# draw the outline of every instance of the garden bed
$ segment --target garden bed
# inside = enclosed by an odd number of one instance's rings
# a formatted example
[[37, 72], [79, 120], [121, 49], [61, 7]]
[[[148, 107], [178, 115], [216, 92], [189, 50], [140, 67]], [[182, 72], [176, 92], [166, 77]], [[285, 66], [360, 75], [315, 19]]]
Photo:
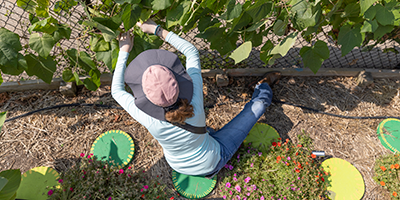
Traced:
[[[24, 172], [36, 166], [47, 166], [55, 168], [59, 172], [65, 170], [78, 160], [80, 153], [88, 153], [92, 143], [98, 135], [109, 130], [117, 129], [122, 130], [132, 135], [136, 146], [136, 151], [132, 165], [133, 169], [145, 168], [149, 176], [158, 176], [172, 189], [171, 169], [164, 159], [161, 147], [145, 128], [135, 121], [124, 110], [93, 107], [70, 107], [45, 111], [5, 123], [0, 136], [0, 170], [12, 168], [19, 168]], [[272, 104], [261, 118], [260, 122], [266, 123], [275, 128], [283, 139], [290, 138], [293, 143], [297, 143], [297, 135], [304, 131], [309, 133], [314, 142], [314, 149], [324, 151], [329, 155], [343, 159], [354, 165], [361, 173], [365, 181], [366, 191], [363, 199], [387, 199], [387, 194], [373, 180], [375, 159], [382, 155], [392, 153], [381, 145], [375, 130], [382, 119], [372, 119], [366, 120], [337, 118], [312, 112], [288, 105]], [[400, 116], [400, 80], [376, 79], [373, 87], [365, 89], [357, 87], [353, 77], [284, 77], [279, 84], [274, 87], [274, 99], [293, 103], [321, 110], [326, 112], [350, 116]], [[78, 96], [73, 98], [64, 97], [57, 90], [1, 93], [0, 100], [1, 111], [8, 111], [8, 119], [12, 117], [45, 107], [62, 104], [79, 103], [92, 103], [110, 105], [117, 105], [110, 93], [110, 86], [103, 86], [93, 93], [83, 88], [78, 92]], [[217, 129], [222, 127], [241, 111], [246, 101], [252, 96], [246, 85], [257, 78], [253, 77], [233, 77], [229, 86], [225, 87], [217, 87], [213, 78], [204, 78], [204, 90], [205, 106], [214, 107], [206, 110], [207, 120], [207, 125]], [[205, 199], [214, 199], [222, 197], [215, 191]]]

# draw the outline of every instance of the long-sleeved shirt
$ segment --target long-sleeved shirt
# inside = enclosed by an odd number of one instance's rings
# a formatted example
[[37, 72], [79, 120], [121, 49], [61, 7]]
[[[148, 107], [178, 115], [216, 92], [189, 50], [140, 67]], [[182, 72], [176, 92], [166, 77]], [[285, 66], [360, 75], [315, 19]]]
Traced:
[[[192, 175], [203, 175], [212, 171], [216, 166], [220, 160], [220, 144], [212, 137], [208, 133], [204, 134], [196, 134], [175, 126], [168, 122], [159, 120], [148, 115], [138, 108], [135, 104], [135, 97], [125, 91], [124, 84], [124, 74], [129, 53], [120, 51], [113, 77], [111, 89], [113, 98], [137, 121], [147, 128], [147, 129], [160, 144], [163, 148], [165, 157], [170, 166], [176, 171], [183, 174]], [[201, 74], [201, 68], [198, 50], [190, 43], [170, 31], [165, 40], [186, 56], [186, 69], [193, 82], [193, 96], [190, 103], [193, 107], [194, 111], [194, 116], [185, 120], [189, 125], [200, 127], [205, 126], [205, 116], [203, 102], [203, 84]]]

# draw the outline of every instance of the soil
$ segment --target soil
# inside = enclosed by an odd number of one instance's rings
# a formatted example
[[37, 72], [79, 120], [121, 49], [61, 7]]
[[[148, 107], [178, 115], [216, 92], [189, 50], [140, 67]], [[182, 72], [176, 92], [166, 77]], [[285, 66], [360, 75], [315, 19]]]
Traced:
[[[134, 139], [136, 150], [132, 165], [134, 169], [145, 168], [150, 176], [160, 176], [164, 182], [172, 189], [171, 170], [163, 156], [162, 148], [146, 129], [131, 117], [123, 110], [89, 106], [59, 108], [37, 112], [31, 115], [19, 118], [5, 123], [0, 134], [0, 171], [13, 168], [19, 168], [24, 172], [34, 167], [41, 166], [53, 167], [60, 172], [65, 170], [77, 161], [80, 153], [88, 153], [95, 138], [108, 130], [119, 129], [131, 134]], [[298, 143], [297, 136], [303, 131], [309, 134], [313, 140], [315, 150], [325, 151], [327, 155], [344, 159], [354, 165], [361, 173], [365, 181], [366, 191], [363, 199], [388, 199], [387, 194], [372, 178], [374, 174], [373, 169], [376, 159], [380, 156], [391, 152], [381, 145], [376, 133], [377, 126], [384, 119], [346, 119], [320, 114], [304, 109], [285, 104], [272, 103], [259, 121], [270, 125], [275, 128], [283, 139], [289, 138], [293, 143]], [[292, 103], [331, 113], [348, 116], [400, 116], [400, 80], [379, 79], [374, 81], [374, 85], [368, 88], [361, 88], [356, 85], [356, 81], [350, 77], [283, 77], [279, 84], [274, 87], [274, 99]], [[90, 103], [119, 106], [110, 95], [110, 86], [101, 86], [97, 91], [93, 92], [81, 87], [76, 98], [65, 97], [57, 91], [34, 91], [0, 93], [0, 105], [1, 111], [7, 111], [7, 119], [39, 109], [51, 106], [74, 103]], [[230, 84], [226, 87], [218, 87], [213, 78], [204, 78], [204, 93], [207, 121], [207, 125], [215, 129], [220, 129], [243, 109], [245, 104], [251, 97], [251, 92], [247, 85], [258, 78], [254, 77], [239, 77], [230, 79]], [[204, 199], [223, 199], [214, 192]]]

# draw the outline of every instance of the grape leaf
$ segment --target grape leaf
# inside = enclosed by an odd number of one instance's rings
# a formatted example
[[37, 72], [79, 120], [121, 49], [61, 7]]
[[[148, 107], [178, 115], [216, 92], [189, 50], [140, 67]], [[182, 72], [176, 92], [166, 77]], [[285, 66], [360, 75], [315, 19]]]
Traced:
[[141, 9], [139, 5], [135, 4], [132, 5], [128, 4], [124, 7], [124, 10], [122, 16], [122, 20], [126, 31], [132, 28], [137, 22], [139, 18], [141, 13]]
[[235, 64], [236, 64], [246, 59], [249, 55], [252, 49], [252, 43], [253, 42], [250, 41], [246, 42], [241, 45], [236, 49], [235, 49], [229, 57], [235, 60]]
[[330, 54], [329, 48], [328, 48], [326, 43], [320, 40], [319, 40], [311, 47], [305, 46], [301, 48], [300, 53], [301, 56], [303, 60], [304, 66], [309, 68], [316, 74], [320, 68], [324, 60], [328, 59]]
[[376, 0], [360, 0], [361, 14], [362, 15], [372, 6], [375, 1]]
[[363, 38], [361, 32], [361, 24], [357, 24], [353, 29], [348, 23], [340, 28], [340, 30], [338, 38], [338, 44], [342, 45], [341, 49], [342, 55], [343, 56], [344, 56], [352, 50], [355, 48], [353, 47], [359, 46], [362, 44]]
[[47, 58], [49, 55], [55, 43], [54, 39], [50, 34], [44, 33], [43, 33], [41, 37], [39, 33], [35, 33], [31, 35], [29, 39], [29, 46], [34, 50], [42, 57]]
[[293, 32], [284, 39], [277, 45], [271, 50], [271, 54], [280, 54], [282, 57], [286, 55], [289, 50], [294, 44], [296, 40], [298, 32]]
[[379, 23], [385, 26], [388, 25], [394, 25], [395, 18], [393, 13], [385, 7], [379, 4], [377, 4], [376, 6], [375, 4], [376, 10], [376, 18]]
[[43, 58], [42, 56], [37, 57], [33, 54], [29, 54], [25, 56], [28, 65], [28, 69], [26, 69], [27, 75], [31, 76], [35, 75], [41, 79], [45, 82], [49, 84], [51, 83], [53, 75], [56, 70], [56, 64], [53, 59], [52, 57]]
[[18, 51], [22, 50], [22, 47], [18, 35], [4, 28], [0, 28], [0, 66], [5, 66], [7, 65], [16, 66], [18, 61]]

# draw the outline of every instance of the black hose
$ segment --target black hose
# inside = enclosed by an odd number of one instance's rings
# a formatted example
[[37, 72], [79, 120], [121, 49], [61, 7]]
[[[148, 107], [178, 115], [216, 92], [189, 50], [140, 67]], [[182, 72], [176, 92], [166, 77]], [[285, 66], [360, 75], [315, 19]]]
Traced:
[[[277, 103], [289, 105], [312, 111], [317, 113], [324, 114], [331, 116], [348, 119], [382, 119], [393, 118], [400, 119], [400, 117], [390, 116], [375, 116], [369, 117], [351, 116], [347, 116], [334, 114], [325, 112], [315, 109], [291, 103], [278, 100], [272, 100], [272, 102]], [[106, 108], [119, 109], [123, 110], [123, 108], [118, 106], [109, 105], [97, 104], [76, 103], [72, 103], [74, 104], [65, 104], [48, 107], [32, 111], [12, 118], [5, 120], [5, 122], [11, 121], [22, 117], [28, 116], [37, 112], [58, 108], [66, 107], [83, 106], [90, 106]], [[212, 108], [216, 105], [219, 106], [227, 104], [225, 103], [221, 103], [217, 104], [208, 106], [205, 106], [205, 108]], [[233, 101], [236, 102], [244, 102], [242, 101]]]

